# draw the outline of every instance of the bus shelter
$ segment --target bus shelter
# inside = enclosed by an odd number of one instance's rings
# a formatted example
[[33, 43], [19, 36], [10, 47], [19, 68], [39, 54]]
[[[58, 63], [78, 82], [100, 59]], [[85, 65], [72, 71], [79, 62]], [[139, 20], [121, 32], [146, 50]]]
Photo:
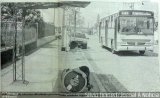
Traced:
[[[17, 15], [16, 12], [20, 9], [22, 9], [23, 10], [22, 15], [22, 21], [21, 25], [22, 29], [21, 34], [22, 35], [20, 39], [21, 39], [21, 53], [16, 52], [18, 51], [18, 45], [17, 47], [18, 39], [17, 37], [18, 33], [17, 25], [19, 25], [19, 24], [16, 20], [14, 21], [15, 27], [14, 31], [14, 35], [12, 35], [14, 39], [14, 42], [12, 48], [13, 46], [13, 52], [12, 50], [13, 54], [12, 60], [13, 68], [13, 82], [20, 81], [22, 81], [24, 83], [28, 83], [30, 82], [26, 81], [25, 76], [25, 43], [24, 45], [25, 41], [25, 32], [24, 30], [25, 26], [25, 22], [26, 10], [29, 9], [41, 9], [58, 8], [62, 8], [63, 12], [64, 13], [65, 13], [67, 7], [72, 7], [85, 8], [90, 2], [73, 1], [65, 1], [61, 2], [50, 2], [44, 3], [40, 2], [34, 3], [27, 2], [26, 4], [26, 2], [22, 3], [23, 2], [19, 3], [15, 3], [16, 6], [14, 6], [14, 10], [15, 10], [14, 14], [17, 19]], [[63, 14], [62, 29], [62, 48], [65, 48], [64, 42], [65, 34], [64, 36], [65, 28], [65, 16], [64, 16], [65, 14]], [[18, 57], [20, 62], [21, 62], [20, 67], [17, 67], [17, 57]]]

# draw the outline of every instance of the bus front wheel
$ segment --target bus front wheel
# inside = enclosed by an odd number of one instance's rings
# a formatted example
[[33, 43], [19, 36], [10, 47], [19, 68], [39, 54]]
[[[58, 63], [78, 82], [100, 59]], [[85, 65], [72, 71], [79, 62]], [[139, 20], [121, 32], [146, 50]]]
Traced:
[[145, 52], [146, 51], [139, 51], [139, 52], [142, 56]]

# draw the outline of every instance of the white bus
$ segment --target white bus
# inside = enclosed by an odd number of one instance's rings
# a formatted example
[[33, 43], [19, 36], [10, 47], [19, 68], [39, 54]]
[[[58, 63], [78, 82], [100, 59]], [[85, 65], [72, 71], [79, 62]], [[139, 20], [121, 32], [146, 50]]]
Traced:
[[113, 54], [119, 51], [131, 51], [138, 50], [140, 54], [144, 54], [146, 50], [153, 51], [154, 39], [154, 13], [150, 11], [134, 10], [121, 10], [119, 12], [101, 19], [99, 23], [99, 41], [101, 42], [102, 46], [104, 46], [111, 49]]

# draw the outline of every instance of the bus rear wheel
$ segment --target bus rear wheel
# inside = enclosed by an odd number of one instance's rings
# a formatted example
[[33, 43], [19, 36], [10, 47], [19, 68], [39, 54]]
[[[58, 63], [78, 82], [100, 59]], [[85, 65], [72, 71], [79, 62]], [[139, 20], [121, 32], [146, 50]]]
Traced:
[[139, 51], [139, 52], [142, 56], [145, 52], [146, 51]]
[[111, 52], [114, 54], [117, 52], [113, 49], [111, 49]]
[[114, 48], [113, 42], [113, 40], [111, 43], [111, 51], [114, 55], [116, 52]]
[[116, 52], [114, 48], [112, 46], [111, 51], [113, 54], [116, 54]]

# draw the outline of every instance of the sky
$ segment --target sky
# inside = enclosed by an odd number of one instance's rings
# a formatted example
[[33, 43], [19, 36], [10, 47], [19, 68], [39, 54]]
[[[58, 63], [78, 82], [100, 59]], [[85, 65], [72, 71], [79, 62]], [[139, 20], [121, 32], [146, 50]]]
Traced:
[[[97, 19], [97, 16], [99, 13], [100, 17], [101, 18], [102, 18], [115, 13], [119, 11], [120, 10], [126, 10], [131, 8], [129, 8], [130, 2], [110, 2], [98, 1], [100, 2], [95, 1], [93, 2], [91, 2], [90, 5], [89, 5], [85, 8], [81, 8], [81, 14], [85, 19], [85, 23], [86, 27], [89, 23], [90, 26], [93, 26]], [[156, 15], [158, 11], [158, 4], [151, 2], [153, 3], [149, 2], [143, 2], [143, 4], [142, 6], [142, 2], [138, 2], [134, 3], [134, 9], [137, 10], [145, 10], [154, 11], [155, 13]]]
[[[50, 9], [43, 9], [39, 10], [41, 11], [41, 16], [42, 16], [44, 21], [48, 23], [55, 23], [56, 26], [61, 26], [62, 24], [62, 20], [63, 22], [62, 18], [63, 12], [61, 8], [54, 8], [56, 9], [52, 8], [48, 8]], [[54, 14], [55, 14], [55, 15], [54, 16]]]
[[51, 8], [47, 9], [43, 9], [39, 10], [41, 11], [41, 16], [43, 17], [44, 21], [53, 23], [54, 21], [54, 15], [55, 11], [54, 8]]
[[[131, 3], [132, 2], [113, 2], [109, 1], [111, 2], [101, 1], [91, 1], [91, 3], [85, 8], [81, 8], [80, 10], [80, 14], [85, 20], [85, 24], [83, 25], [87, 26], [85, 27], [92, 26], [96, 23], [98, 13], [100, 16], [100, 18], [102, 18], [115, 13], [119, 11], [120, 10], [126, 10], [131, 8], [129, 7]], [[134, 9], [137, 10], [145, 10], [154, 11], [157, 17], [158, 8], [158, 4], [154, 2], [151, 2], [147, 0], [145, 1], [143, 1], [143, 5], [141, 0], [141, 2], [134, 2]], [[41, 10], [42, 15], [45, 21], [48, 22], [53, 23], [54, 21], [54, 8], [49, 8], [51, 9], [45, 9]], [[61, 11], [62, 10], [55, 9], [55, 14], [59, 14], [60, 15], [55, 15], [55, 23], [58, 24], [56, 23], [61, 23], [62, 19], [61, 19], [58, 17], [62, 17], [63, 13], [59, 11]]]

